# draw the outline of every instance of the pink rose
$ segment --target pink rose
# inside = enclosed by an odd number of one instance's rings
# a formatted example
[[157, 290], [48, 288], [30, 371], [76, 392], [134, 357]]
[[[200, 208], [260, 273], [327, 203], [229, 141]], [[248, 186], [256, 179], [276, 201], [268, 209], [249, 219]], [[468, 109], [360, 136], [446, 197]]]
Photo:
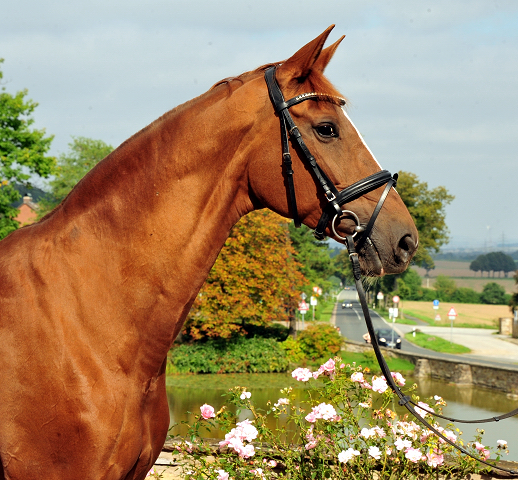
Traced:
[[201, 414], [204, 419], [208, 419], [216, 417], [215, 416], [215, 411], [213, 407], [207, 404], [205, 404], [200, 407]]

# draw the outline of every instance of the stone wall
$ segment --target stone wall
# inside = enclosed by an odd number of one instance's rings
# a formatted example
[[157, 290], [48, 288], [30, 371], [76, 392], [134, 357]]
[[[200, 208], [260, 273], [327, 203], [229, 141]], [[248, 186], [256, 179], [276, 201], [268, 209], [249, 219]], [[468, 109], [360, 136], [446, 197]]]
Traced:
[[[450, 383], [454, 383], [458, 385], [474, 385], [500, 391], [518, 396], [518, 367], [496, 366], [490, 366], [461, 358], [454, 360], [440, 359], [426, 355], [419, 355], [395, 349], [381, 348], [384, 356], [404, 358], [415, 365], [414, 377], [423, 378], [428, 377], [445, 380]], [[347, 340], [345, 344], [348, 351], [359, 352], [372, 351], [372, 347], [367, 344]]]

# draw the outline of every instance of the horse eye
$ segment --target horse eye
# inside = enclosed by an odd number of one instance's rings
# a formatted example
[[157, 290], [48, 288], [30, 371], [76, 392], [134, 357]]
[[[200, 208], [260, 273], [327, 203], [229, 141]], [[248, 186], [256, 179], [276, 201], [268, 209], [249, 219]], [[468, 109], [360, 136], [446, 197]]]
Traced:
[[338, 137], [338, 132], [335, 126], [331, 124], [325, 124], [315, 127], [315, 129], [320, 137], [327, 138]]

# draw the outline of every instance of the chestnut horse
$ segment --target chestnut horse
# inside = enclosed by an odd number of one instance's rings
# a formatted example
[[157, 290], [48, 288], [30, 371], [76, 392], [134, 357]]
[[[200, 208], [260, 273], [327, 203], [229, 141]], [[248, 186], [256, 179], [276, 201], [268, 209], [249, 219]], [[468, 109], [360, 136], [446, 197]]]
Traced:
[[[195, 298], [235, 222], [254, 209], [267, 208], [290, 218], [290, 206], [282, 164], [281, 132], [261, 68], [215, 85], [209, 92], [170, 111], [122, 144], [85, 176], [60, 205], [40, 222], [17, 230], [0, 243], [0, 480], [144, 479], [161, 450], [168, 430], [169, 414], [165, 389], [166, 356]], [[346, 114], [336, 102], [308, 100], [290, 108], [305, 143], [339, 190], [381, 169]], [[362, 270], [371, 275], [403, 272], [417, 248], [417, 231], [409, 214], [395, 190], [391, 189], [361, 258]], [[323, 93], [326, 98], [340, 95], [322, 74], [339, 43], [323, 48], [332, 26], [285, 61], [277, 65], [276, 80], [286, 98], [309, 91]], [[314, 229], [327, 202], [299, 151], [292, 148], [298, 215], [303, 223]], [[347, 204], [363, 224], [367, 222], [381, 193], [381, 187]], [[356, 223], [347, 219], [335, 226], [340, 236], [352, 233]], [[329, 224], [324, 233], [335, 237]]]

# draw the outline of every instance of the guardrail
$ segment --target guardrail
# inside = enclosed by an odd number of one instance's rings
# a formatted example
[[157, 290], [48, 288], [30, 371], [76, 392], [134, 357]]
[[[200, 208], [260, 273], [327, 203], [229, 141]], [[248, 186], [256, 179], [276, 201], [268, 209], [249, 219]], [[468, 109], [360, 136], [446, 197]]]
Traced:
[[[418, 378], [433, 378], [442, 379], [458, 385], [472, 385], [497, 390], [518, 397], [518, 367], [498, 366], [491, 366], [462, 358], [451, 360], [439, 358], [429, 355], [417, 354], [395, 349], [381, 347], [383, 354], [389, 357], [404, 358], [415, 365], [414, 376]], [[363, 343], [347, 340], [345, 346], [346, 351], [361, 352], [372, 351], [372, 346]]]

